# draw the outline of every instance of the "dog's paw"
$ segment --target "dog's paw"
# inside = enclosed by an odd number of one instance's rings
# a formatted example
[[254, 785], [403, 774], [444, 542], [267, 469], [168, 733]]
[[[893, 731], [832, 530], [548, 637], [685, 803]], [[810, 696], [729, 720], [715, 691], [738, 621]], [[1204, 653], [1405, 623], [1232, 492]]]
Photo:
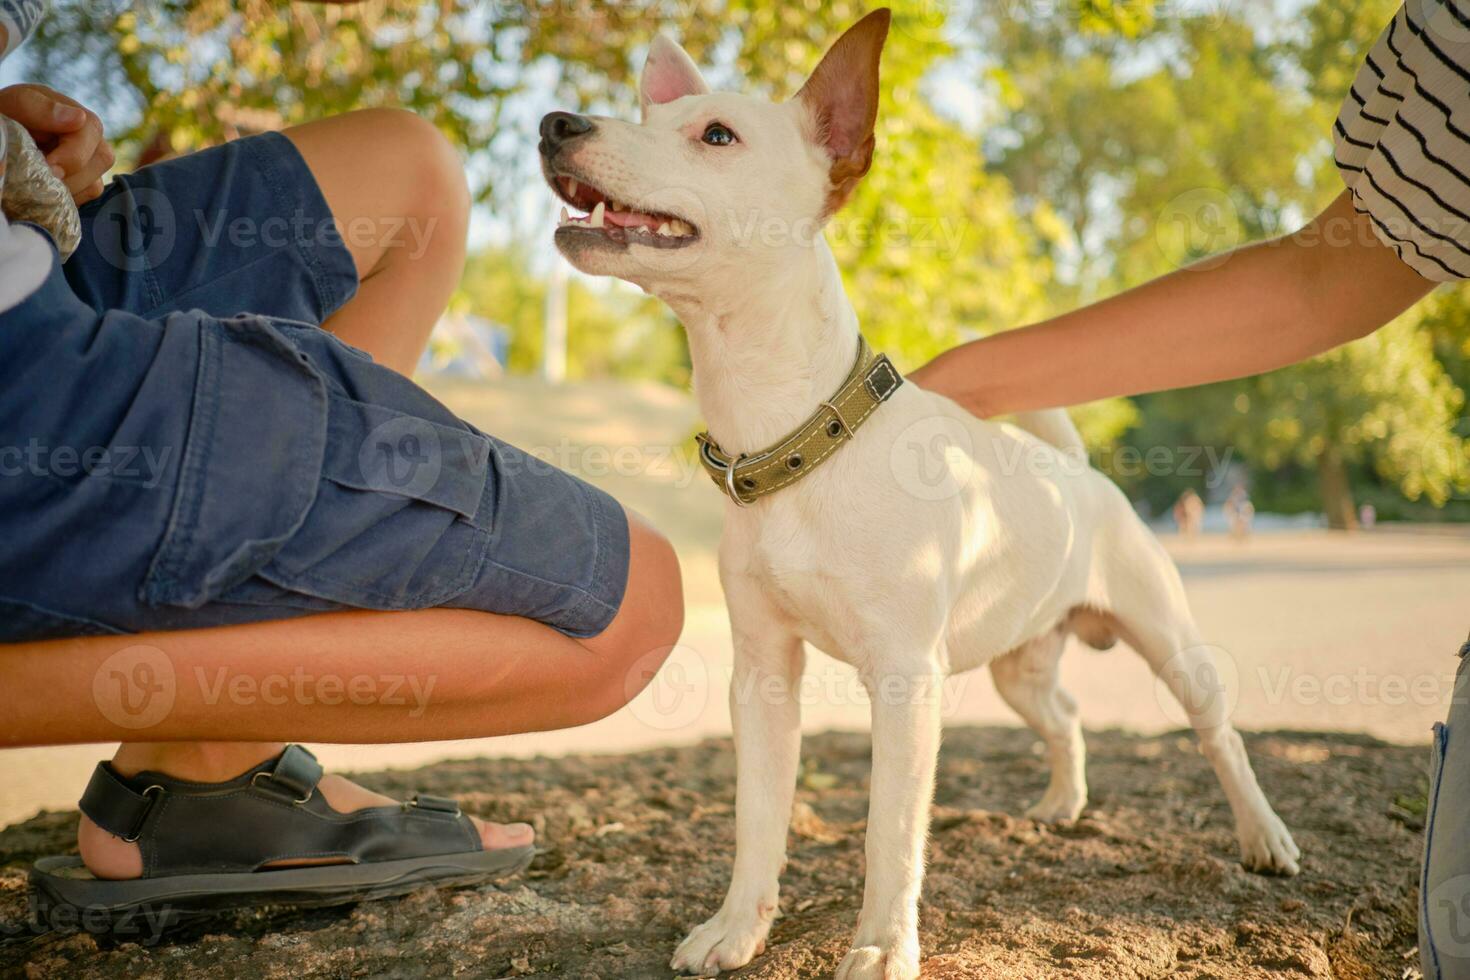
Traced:
[[1025, 811], [1025, 816], [1040, 823], [1049, 824], [1068, 823], [1076, 820], [1084, 809], [1086, 802], [1086, 793], [1068, 792], [1060, 792], [1054, 793], [1049, 789], [1038, 802]]
[[916, 980], [919, 976], [918, 958], [915, 952], [900, 946], [886, 947], [874, 945], [856, 947], [849, 951], [839, 966], [834, 980]]
[[1294, 877], [1300, 871], [1298, 862], [1301, 852], [1286, 826], [1274, 812], [1268, 812], [1249, 824], [1237, 828], [1243, 866], [1254, 872]]
[[766, 938], [772, 924], [756, 916], [744, 917], [744, 922], [722, 910], [692, 931], [677, 948], [670, 965], [673, 970], [686, 976], [709, 977], [716, 976], [720, 971], [739, 968], [764, 951]]

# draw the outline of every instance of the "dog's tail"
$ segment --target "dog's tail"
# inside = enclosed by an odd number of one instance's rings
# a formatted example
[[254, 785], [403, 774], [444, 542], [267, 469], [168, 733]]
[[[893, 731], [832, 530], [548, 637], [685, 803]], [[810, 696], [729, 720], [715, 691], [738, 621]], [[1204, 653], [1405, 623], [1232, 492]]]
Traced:
[[1068, 454], [1085, 455], [1086, 448], [1081, 436], [1067, 412], [1062, 409], [1045, 410], [1015, 413], [1014, 424]]

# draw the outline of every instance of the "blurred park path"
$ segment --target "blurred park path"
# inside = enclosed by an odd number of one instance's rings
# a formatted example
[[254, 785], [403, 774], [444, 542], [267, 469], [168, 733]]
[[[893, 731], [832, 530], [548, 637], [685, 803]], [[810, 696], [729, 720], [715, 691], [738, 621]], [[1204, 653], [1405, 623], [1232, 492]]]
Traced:
[[[1217, 535], [1186, 542], [1167, 534], [1164, 542], [1179, 563], [1204, 638], [1217, 647], [1225, 686], [1237, 699], [1233, 717], [1246, 729], [1316, 729], [1364, 732], [1396, 742], [1426, 742], [1430, 726], [1444, 716], [1457, 650], [1470, 624], [1470, 527], [1410, 526], [1346, 535], [1314, 530], [1271, 533], [1242, 543]], [[432, 384], [435, 394], [477, 426], [587, 478], [650, 518], [673, 539], [685, 568], [688, 617], [682, 644], [653, 686], [622, 712], [593, 725], [566, 731], [496, 739], [389, 746], [313, 746], [328, 767], [363, 769], [416, 766], [453, 756], [622, 752], [728, 733], [729, 640], [714, 564], [722, 504], [688, 452], [699, 421], [690, 396], [663, 386], [592, 382], [554, 388], [532, 379], [510, 377], [491, 386]], [[1125, 647], [1101, 654], [1074, 647], [1063, 660], [1064, 683], [1080, 703], [1085, 725], [1154, 732], [1182, 725], [1180, 711], [1159, 693], [1144, 662]], [[72, 808], [91, 767], [110, 747], [74, 746], [0, 752], [0, 826], [44, 808]], [[816, 652], [810, 657], [803, 721], [808, 731], [866, 727], [867, 707], [849, 669]], [[986, 672], [954, 678], [946, 694], [945, 719], [953, 723], [1020, 724], [995, 694]]]

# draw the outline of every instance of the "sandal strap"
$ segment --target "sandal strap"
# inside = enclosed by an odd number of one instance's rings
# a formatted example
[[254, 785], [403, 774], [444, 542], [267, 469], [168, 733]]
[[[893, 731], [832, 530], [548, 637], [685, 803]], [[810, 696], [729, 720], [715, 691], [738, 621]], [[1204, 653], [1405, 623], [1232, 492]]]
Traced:
[[439, 855], [475, 852], [482, 849], [478, 830], [453, 799], [422, 795], [409, 802], [342, 813], [332, 809], [316, 789], [323, 770], [311, 752], [293, 743], [277, 756], [230, 780], [200, 784], [151, 771], [125, 777], [104, 761], [97, 766], [81, 802], [81, 810], [107, 832], [140, 844], [144, 878], [183, 874], [252, 873], [274, 863], [296, 859], [338, 859], [345, 863], [372, 863]]
[[147, 791], [140, 793], [128, 786], [108, 762], [103, 761], [96, 766], [79, 804], [79, 809], [98, 826], [109, 833], [129, 841], [136, 840], [151, 807], [155, 794]]
[[420, 809], [446, 813], [458, 816], [461, 812], [459, 804], [456, 800], [448, 798], [422, 794], [416, 794], [411, 801], [411, 805]]
[[252, 784], [259, 789], [260, 777], [264, 777], [271, 783], [278, 784], [290, 791], [298, 802], [304, 802], [311, 797], [323, 773], [323, 768], [312, 753], [303, 747], [294, 743], [287, 746], [270, 770], [257, 773]]

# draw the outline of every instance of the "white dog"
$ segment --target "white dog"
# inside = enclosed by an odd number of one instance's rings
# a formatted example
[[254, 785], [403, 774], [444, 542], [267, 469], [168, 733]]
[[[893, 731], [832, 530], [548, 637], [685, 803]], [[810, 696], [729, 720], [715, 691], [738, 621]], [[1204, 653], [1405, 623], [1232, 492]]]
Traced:
[[[1046, 742], [1051, 784], [1029, 815], [1044, 821], [1075, 820], [1085, 803], [1084, 750], [1075, 703], [1057, 684], [1059, 654], [1069, 632], [1102, 649], [1119, 635], [1144, 656], [1185, 708], [1232, 807], [1243, 862], [1250, 869], [1295, 874], [1299, 850], [1261, 792], [1213, 679], [1213, 662], [1192, 621], [1176, 568], [1117, 487], [1078, 461], [1081, 442], [1064, 413], [1036, 413], [1015, 426], [980, 421], [950, 401], [907, 384], [868, 352], [820, 227], [841, 207], [872, 162], [880, 56], [890, 16], [882, 9], [867, 16], [839, 39], [795, 98], [782, 104], [710, 90], [687, 53], [663, 36], [653, 42], [641, 80], [642, 125], [555, 112], [541, 122], [543, 169], [557, 195], [586, 217], [564, 215], [554, 237], [561, 252], [583, 272], [621, 277], [660, 297], [678, 314], [688, 334], [699, 401], [710, 428], [703, 461], [730, 498], [718, 558], [734, 636], [733, 716], [738, 767], [735, 864], [729, 892], [720, 910], [679, 945], [671, 966], [700, 976], [740, 967], [760, 953], [775, 916], [799, 756], [798, 685], [806, 641], [855, 667], [871, 695], [873, 754], [864, 903], [851, 949], [837, 971], [838, 978], [910, 978], [918, 976], [917, 906], [940, 733], [939, 689], [947, 675], [988, 664], [1001, 695]], [[910, 450], [915, 443], [941, 448], [925, 465]]]

